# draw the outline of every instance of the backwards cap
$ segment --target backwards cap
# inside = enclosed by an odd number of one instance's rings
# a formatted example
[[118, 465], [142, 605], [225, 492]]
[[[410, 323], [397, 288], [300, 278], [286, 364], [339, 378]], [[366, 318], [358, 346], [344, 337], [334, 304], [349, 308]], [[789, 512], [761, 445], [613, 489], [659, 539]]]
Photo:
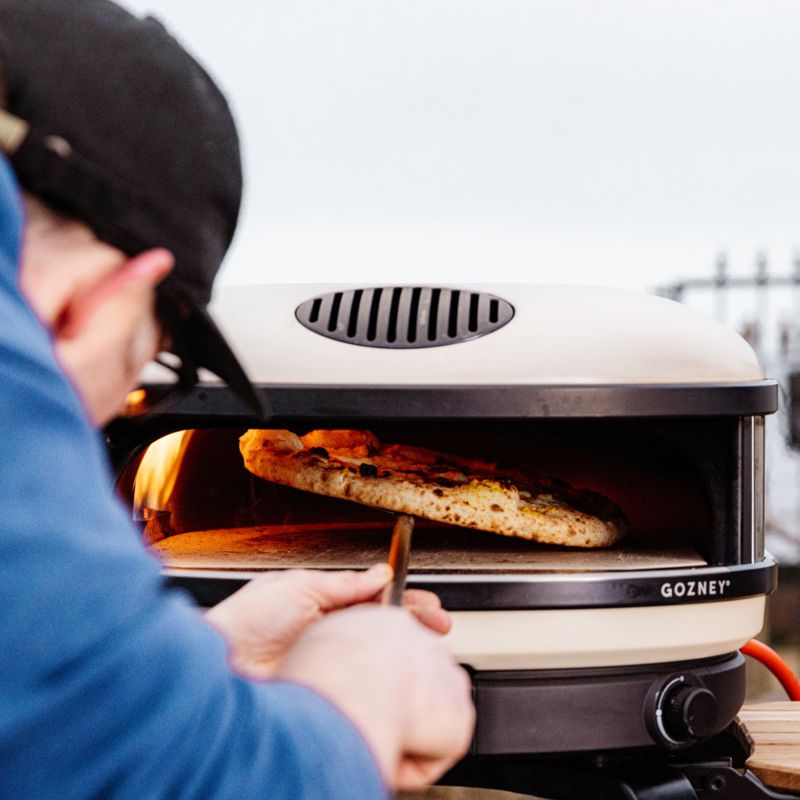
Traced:
[[155, 18], [137, 18], [108, 0], [0, 0], [0, 58], [7, 113], [0, 139], [23, 188], [58, 210], [85, 222], [100, 239], [132, 256], [151, 247], [165, 247], [175, 255], [175, 267], [159, 289], [160, 314], [173, 339], [172, 349], [191, 370], [204, 366], [222, 378], [256, 411], [261, 405], [246, 375], [207, 312], [213, 281], [235, 230], [243, 187], [237, 132], [226, 101], [210, 77]]

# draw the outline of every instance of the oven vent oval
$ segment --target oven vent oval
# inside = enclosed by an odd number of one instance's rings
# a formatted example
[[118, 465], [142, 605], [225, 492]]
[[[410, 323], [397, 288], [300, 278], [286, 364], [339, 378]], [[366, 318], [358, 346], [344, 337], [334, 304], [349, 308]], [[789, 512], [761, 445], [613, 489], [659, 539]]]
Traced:
[[514, 307], [508, 302], [489, 293], [438, 287], [405, 287], [351, 289], [319, 295], [300, 304], [295, 311], [297, 320], [308, 329], [333, 340], [369, 347], [406, 349], [442, 346], [467, 341], [490, 333], [506, 325], [514, 317]]

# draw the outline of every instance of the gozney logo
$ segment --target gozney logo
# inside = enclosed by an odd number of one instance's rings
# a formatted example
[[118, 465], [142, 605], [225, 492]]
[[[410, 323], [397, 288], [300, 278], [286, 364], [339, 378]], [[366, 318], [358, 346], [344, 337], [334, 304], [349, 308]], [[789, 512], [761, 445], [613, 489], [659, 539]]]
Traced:
[[723, 580], [695, 580], [675, 582], [666, 582], [662, 584], [660, 590], [662, 597], [667, 598], [672, 598], [716, 596], [723, 595], [728, 587], [730, 587], [731, 581], [727, 579]]

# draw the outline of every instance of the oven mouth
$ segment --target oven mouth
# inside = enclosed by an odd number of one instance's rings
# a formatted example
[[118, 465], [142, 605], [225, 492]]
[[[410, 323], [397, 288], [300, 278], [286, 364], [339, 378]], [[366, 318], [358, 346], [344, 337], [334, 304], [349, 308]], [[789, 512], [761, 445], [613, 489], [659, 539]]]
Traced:
[[[630, 536], [610, 548], [579, 549], [539, 544], [528, 540], [419, 520], [410, 559], [409, 585], [433, 589], [451, 609], [568, 608], [705, 603], [769, 593], [774, 583], [774, 565], [753, 547], [753, 557], [743, 561], [736, 537], [738, 495], [724, 496], [736, 472], [720, 468], [721, 443], [739, 440], [739, 419], [714, 420], [558, 420], [385, 424], [370, 427], [381, 441], [415, 445], [529, 469], [603, 495], [623, 510], [630, 522]], [[134, 486], [139, 487], [142, 452], [130, 459], [119, 475], [118, 490], [134, 508], [149, 547], [158, 555], [170, 580], [183, 584], [214, 579], [229, 590], [262, 571], [287, 568], [362, 569], [386, 559], [393, 522], [392, 513], [267, 482], [245, 471], [237, 440], [246, 430], [239, 426], [179, 430], [151, 443], [146, 452], [171, 440], [174, 460], [155, 483], [162, 496], [134, 501]], [[317, 419], [294, 428], [300, 435], [320, 426]]]
[[[544, 546], [516, 536], [504, 536], [420, 519], [412, 557], [412, 570], [458, 572], [545, 571], [564, 568], [569, 571], [624, 570], [698, 566], [720, 560], [714, 552], [714, 486], [709, 487], [692, 453], [666, 429], [617, 423], [604, 426], [594, 422], [465, 423], [452, 421], [448, 424], [369, 426], [380, 442], [422, 448], [497, 465], [498, 474], [529, 475], [554, 491], [563, 483], [576, 501], [587, 491], [618, 507], [629, 522], [630, 535], [616, 549], [584, 549]], [[179, 430], [152, 442], [121, 471], [118, 489], [145, 522], [145, 540], [175, 554], [170, 566], [254, 569], [293, 566], [347, 568], [368, 566], [371, 559], [382, 560], [394, 518], [390, 512], [285, 486], [254, 476], [245, 469], [238, 441], [246, 428], [222, 427]], [[312, 424], [294, 429], [301, 435], [317, 427]], [[225, 557], [215, 564], [213, 553]]]

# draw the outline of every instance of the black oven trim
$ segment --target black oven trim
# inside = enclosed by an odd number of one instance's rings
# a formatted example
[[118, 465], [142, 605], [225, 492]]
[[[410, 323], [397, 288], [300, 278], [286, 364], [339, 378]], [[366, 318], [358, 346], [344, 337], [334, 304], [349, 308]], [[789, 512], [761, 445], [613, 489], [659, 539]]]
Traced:
[[[664, 570], [594, 573], [547, 573], [523, 576], [506, 573], [499, 575], [440, 575], [410, 574], [407, 586], [435, 592], [449, 611], [500, 611], [546, 609], [612, 608], [693, 604], [724, 601], [770, 594], [777, 586], [777, 564], [768, 556], [761, 563], [721, 567], [704, 567]], [[166, 570], [166, 585], [187, 589], [201, 606], [209, 607], [224, 599], [247, 583], [254, 574], [232, 572], [229, 576], [217, 571], [205, 575], [203, 570], [174, 570]]]
[[483, 610], [568, 609], [676, 605], [716, 602], [769, 594], [777, 587], [777, 565], [769, 558], [759, 564], [621, 573], [606, 573], [599, 575], [562, 574], [550, 576], [545, 580], [525, 580], [513, 575], [504, 575], [502, 581], [487, 575], [467, 580], [462, 576], [451, 576], [449, 581], [438, 581], [435, 576], [414, 576], [409, 578], [408, 586], [436, 591], [444, 606], [452, 611]]
[[[268, 410], [268, 417], [287, 421], [303, 418], [321, 418], [357, 421], [380, 419], [529, 419], [695, 417], [745, 416], [775, 413], [778, 407], [778, 386], [775, 380], [717, 384], [530, 385], [414, 385], [396, 386], [324, 385], [261, 385], [258, 390]], [[224, 385], [200, 385], [162, 413], [160, 417], [240, 417], [244, 420], [253, 420], [240, 400]]]

